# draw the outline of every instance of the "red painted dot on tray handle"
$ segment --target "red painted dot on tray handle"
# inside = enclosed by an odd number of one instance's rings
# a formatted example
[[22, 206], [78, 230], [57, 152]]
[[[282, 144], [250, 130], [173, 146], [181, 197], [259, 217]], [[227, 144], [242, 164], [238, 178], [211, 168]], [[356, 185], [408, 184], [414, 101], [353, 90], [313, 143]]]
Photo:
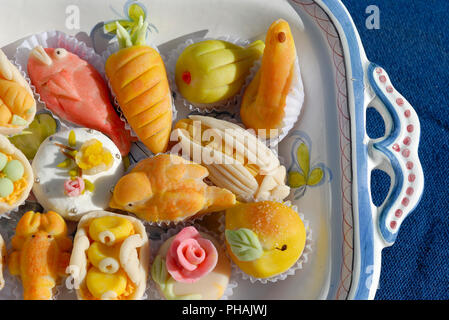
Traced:
[[398, 144], [397, 143], [393, 145], [392, 148], [394, 151], [399, 152], [400, 150], [400, 148]]
[[401, 209], [397, 209], [395, 213], [395, 215], [398, 219], [399, 218], [402, 216], [403, 212]]
[[404, 104], [404, 100], [402, 98], [398, 98], [397, 97], [396, 102], [399, 106], [403, 106]]
[[414, 182], [416, 178], [417, 177], [413, 174], [410, 174], [408, 177], [409, 182]]
[[411, 138], [410, 137], [406, 137], [406, 139], [405, 137], [403, 141], [404, 145], [405, 145], [409, 146], [411, 142]]
[[383, 83], [385, 83], [387, 79], [385, 79], [387, 78], [383, 75], [379, 77], [379, 80]]
[[407, 187], [406, 194], [410, 196], [414, 193], [414, 189], [411, 187], [409, 187], [408, 189]]
[[407, 170], [408, 169], [410, 170], [413, 169], [414, 165], [413, 162], [409, 161], [406, 163]]
[[388, 93], [392, 93], [394, 90], [392, 86], [387, 86], [387, 87], [386, 89]]
[[410, 110], [406, 110], [404, 113], [404, 116], [407, 118], [409, 118], [411, 114], [411, 111]]
[[405, 197], [406, 198], [403, 198], [401, 203], [402, 203], [403, 206], [408, 206], [409, 202], [409, 198]]
[[403, 157], [408, 158], [410, 155], [410, 150], [408, 149], [404, 149], [402, 152]]
[[397, 222], [395, 221], [391, 221], [390, 224], [391, 229], [395, 229], [397, 225]]
[[414, 131], [414, 126], [411, 124], [407, 126], [407, 131], [410, 133]]

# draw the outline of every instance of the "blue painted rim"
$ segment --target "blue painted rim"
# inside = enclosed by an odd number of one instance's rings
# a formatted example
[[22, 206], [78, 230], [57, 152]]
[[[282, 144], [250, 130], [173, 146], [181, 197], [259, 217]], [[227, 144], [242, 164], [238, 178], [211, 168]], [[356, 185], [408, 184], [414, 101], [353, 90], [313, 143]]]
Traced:
[[365, 90], [363, 82], [365, 76], [361, 54], [364, 50], [359, 46], [357, 30], [354, 27], [352, 19], [346, 10], [343, 4], [338, 0], [321, 0], [333, 17], [343, 30], [349, 51], [344, 53], [350, 57], [353, 85], [352, 94], [354, 98], [354, 118], [350, 121], [356, 124], [355, 129], [355, 141], [352, 141], [352, 152], [356, 159], [357, 183], [358, 188], [357, 193], [357, 204], [353, 203], [353, 214], [358, 214], [359, 256], [360, 263], [359, 278], [351, 280], [353, 285], [357, 279], [357, 287], [354, 294], [354, 299], [368, 299], [370, 290], [372, 285], [371, 280], [372, 272], [374, 264], [374, 232], [369, 187], [368, 183], [369, 179], [369, 171], [367, 166], [368, 160], [368, 151], [367, 146], [363, 142], [365, 135], [365, 125], [364, 90]]

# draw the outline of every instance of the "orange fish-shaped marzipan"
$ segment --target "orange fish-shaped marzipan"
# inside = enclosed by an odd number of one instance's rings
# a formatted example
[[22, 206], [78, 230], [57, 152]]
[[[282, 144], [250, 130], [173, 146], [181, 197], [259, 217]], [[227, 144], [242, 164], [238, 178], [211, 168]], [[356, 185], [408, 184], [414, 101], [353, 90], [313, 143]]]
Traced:
[[28, 73], [33, 84], [48, 108], [61, 118], [80, 126], [97, 130], [110, 137], [119, 149], [122, 155], [128, 154], [131, 147], [131, 137], [129, 131], [125, 130], [125, 125], [116, 112], [109, 99], [109, 92], [106, 84], [98, 71], [86, 61], [62, 48], [45, 48], [38, 46], [31, 51], [28, 63]]
[[110, 207], [134, 213], [141, 219], [152, 222], [180, 221], [199, 214], [223, 210], [236, 204], [235, 195], [226, 189], [208, 185], [203, 181], [209, 174], [206, 168], [176, 155], [160, 154], [160, 155], [140, 161], [130, 173], [121, 178], [114, 188], [113, 195], [110, 203]]
[[55, 212], [51, 211], [44, 214], [30, 211], [25, 213], [18, 223], [16, 228], [16, 232], [12, 239], [12, 245], [13, 251], [8, 258], [8, 265], [10, 273], [21, 278], [23, 286], [25, 300], [50, 300], [53, 296], [52, 290], [56, 285], [59, 279], [65, 275], [65, 270], [69, 263], [72, 246], [72, 241], [67, 236], [67, 227], [63, 218]]

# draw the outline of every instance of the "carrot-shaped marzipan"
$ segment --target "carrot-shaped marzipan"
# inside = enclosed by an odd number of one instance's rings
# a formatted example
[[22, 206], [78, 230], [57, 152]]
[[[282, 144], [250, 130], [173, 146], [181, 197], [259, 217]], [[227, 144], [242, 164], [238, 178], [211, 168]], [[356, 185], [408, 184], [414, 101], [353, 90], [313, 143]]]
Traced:
[[153, 153], [165, 152], [167, 147], [171, 130], [172, 118], [172, 104], [167, 76], [163, 61], [157, 50], [145, 44], [146, 32], [149, 24], [140, 17], [139, 26], [132, 36], [117, 22], [117, 34], [120, 50], [113, 54], [107, 59], [105, 67], [106, 73], [119, 105], [128, 122], [139, 138]]

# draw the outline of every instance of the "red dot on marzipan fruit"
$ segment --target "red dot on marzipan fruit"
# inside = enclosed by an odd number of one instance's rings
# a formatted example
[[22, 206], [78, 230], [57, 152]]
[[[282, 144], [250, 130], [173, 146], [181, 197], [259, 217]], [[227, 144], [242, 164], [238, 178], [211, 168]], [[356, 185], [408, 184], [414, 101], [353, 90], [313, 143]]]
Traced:
[[182, 79], [185, 83], [190, 84], [191, 82], [191, 76], [190, 72], [186, 71], [182, 74]]

